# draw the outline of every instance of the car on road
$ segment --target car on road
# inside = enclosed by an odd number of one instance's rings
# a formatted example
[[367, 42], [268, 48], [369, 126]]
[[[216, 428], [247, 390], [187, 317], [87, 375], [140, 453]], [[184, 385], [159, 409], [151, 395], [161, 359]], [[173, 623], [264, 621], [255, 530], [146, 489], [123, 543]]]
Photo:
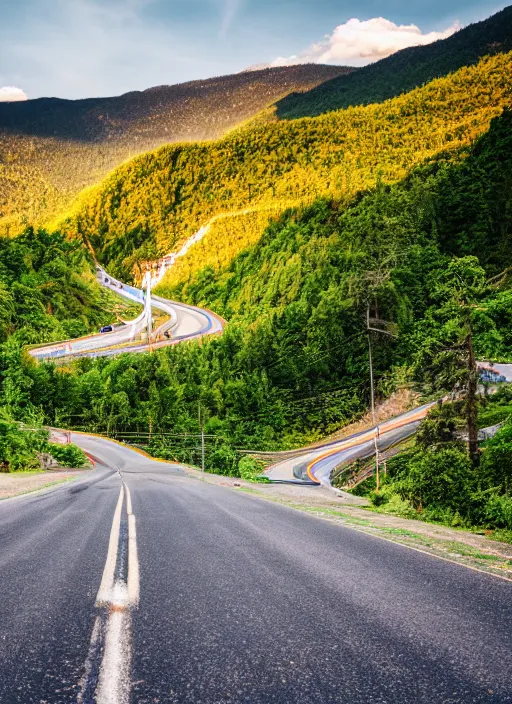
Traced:
[[100, 333], [108, 333], [113, 332], [113, 326], [111, 325], [107, 325], [100, 328]]

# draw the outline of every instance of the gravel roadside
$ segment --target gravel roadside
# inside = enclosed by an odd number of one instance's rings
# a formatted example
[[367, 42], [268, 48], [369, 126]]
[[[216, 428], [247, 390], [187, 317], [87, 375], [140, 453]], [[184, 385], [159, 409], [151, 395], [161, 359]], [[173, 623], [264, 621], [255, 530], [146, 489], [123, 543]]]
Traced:
[[24, 472], [0, 473], [0, 500], [32, 492], [66, 482], [74, 479], [85, 471], [83, 470], [71, 470], [69, 471], [44, 471], [36, 473]]

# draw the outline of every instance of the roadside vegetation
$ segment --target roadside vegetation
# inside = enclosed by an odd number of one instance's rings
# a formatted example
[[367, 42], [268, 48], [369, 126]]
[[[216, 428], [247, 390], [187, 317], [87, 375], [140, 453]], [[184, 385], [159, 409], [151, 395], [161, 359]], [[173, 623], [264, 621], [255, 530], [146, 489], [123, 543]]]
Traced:
[[[423, 421], [412, 448], [386, 461], [386, 474], [382, 476], [380, 488], [376, 491], [375, 476], [371, 477], [357, 487], [353, 493], [369, 497], [375, 510], [405, 517], [441, 523], [449, 526], [492, 531], [495, 538], [512, 543], [512, 418], [507, 419], [494, 436], [480, 443], [476, 457], [471, 458], [467, 450], [467, 444], [464, 434], [464, 402], [444, 404], [430, 413], [429, 417]], [[501, 386], [491, 401], [486, 401], [486, 408], [498, 407], [510, 401], [512, 393], [509, 386]]]
[[126, 306], [121, 305], [118, 298], [108, 293], [97, 284], [89, 254], [78, 242], [69, 240], [63, 234], [30, 229], [15, 238], [0, 237], [0, 344], [9, 340], [9, 346], [2, 348], [4, 353], [22, 343], [27, 344], [66, 339], [83, 335], [114, 318], [114, 310], [126, 311]]
[[37, 424], [37, 420], [33, 419], [30, 425], [16, 422], [8, 418], [4, 412], [0, 418], [0, 472], [38, 471], [42, 469], [41, 457], [50, 455], [59, 466], [67, 468], [80, 468], [88, 464], [88, 459], [84, 452], [77, 446], [72, 444], [64, 445], [50, 442], [50, 433]]

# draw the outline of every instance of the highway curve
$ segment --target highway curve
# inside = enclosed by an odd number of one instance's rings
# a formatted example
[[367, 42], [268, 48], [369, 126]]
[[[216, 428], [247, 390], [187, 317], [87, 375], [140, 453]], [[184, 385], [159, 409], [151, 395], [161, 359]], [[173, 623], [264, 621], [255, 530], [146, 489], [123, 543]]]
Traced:
[[243, 493], [192, 479], [178, 466], [152, 460], [106, 440], [75, 434], [71, 437], [99, 459], [96, 469], [77, 481], [49, 492], [0, 502], [0, 701], [4, 704], [65, 704], [90, 702], [124, 704], [230, 704], [369, 704], [494, 704], [512, 702], [512, 636], [511, 583]]
[[[341, 464], [350, 462], [358, 458], [372, 457], [375, 453], [375, 427], [344, 439], [323, 444], [308, 448], [292, 457], [281, 461], [275, 464], [265, 472], [271, 480], [308, 482], [330, 486], [330, 476], [332, 471]], [[415, 433], [421, 421], [435, 403], [429, 403], [382, 423], [378, 427], [378, 448], [383, 450], [407, 438]]]
[[112, 332], [92, 335], [65, 341], [32, 347], [29, 351], [32, 356], [39, 360], [49, 360], [85, 357], [111, 356], [126, 352], [139, 353], [222, 332], [225, 324], [224, 320], [212, 312], [198, 307], [176, 302], [157, 296], [151, 295], [151, 307], [169, 316], [167, 321], [154, 331], [151, 345], [139, 339], [141, 335], [146, 329], [148, 303], [143, 290], [123, 283], [111, 276], [97, 264], [97, 280], [104, 287], [132, 302], [138, 303], [144, 306], [143, 312], [134, 320], [115, 326]]

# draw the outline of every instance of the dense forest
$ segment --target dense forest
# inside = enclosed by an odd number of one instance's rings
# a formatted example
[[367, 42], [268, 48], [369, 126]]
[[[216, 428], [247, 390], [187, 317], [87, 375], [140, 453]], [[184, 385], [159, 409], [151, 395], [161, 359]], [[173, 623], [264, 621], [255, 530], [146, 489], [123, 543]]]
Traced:
[[467, 26], [448, 38], [428, 45], [408, 48], [397, 52], [385, 59], [362, 68], [356, 72], [333, 79], [303, 94], [291, 94], [277, 103], [277, 113], [280, 118], [288, 119], [316, 115], [346, 107], [382, 101], [400, 95], [434, 79], [448, 74], [464, 66], [476, 64], [483, 56], [512, 50], [512, 7], [508, 7], [484, 21]]
[[111, 98], [93, 98], [72, 101], [53, 98], [45, 98], [16, 103], [0, 103], [0, 232], [15, 234], [26, 224], [37, 225], [46, 224], [56, 215], [63, 212], [80, 189], [98, 182], [112, 169], [129, 158], [167, 143], [216, 138], [290, 92], [307, 90], [326, 80], [353, 69], [332, 66], [309, 65], [264, 70], [169, 86], [162, 86]]
[[126, 306], [98, 285], [92, 270], [90, 255], [78, 242], [69, 240], [59, 233], [49, 233], [43, 230], [35, 231], [30, 228], [16, 238], [0, 237], [0, 344], [9, 341], [9, 346], [65, 339], [85, 334], [104, 322], [115, 319], [115, 311], [125, 311]]
[[[259, 211], [308, 202], [322, 195], [333, 196], [344, 202], [358, 191], [375, 186], [376, 182], [390, 183], [403, 178], [411, 167], [442, 151], [452, 151], [470, 142], [487, 129], [491, 118], [512, 103], [512, 54], [497, 55], [385, 103], [335, 112], [315, 118], [256, 125], [215, 142], [165, 147], [137, 158], [119, 168], [99, 186], [84, 194], [77, 204], [73, 215], [60, 225], [64, 231], [88, 239], [102, 262], [120, 276], [129, 277], [136, 263], [170, 251], [215, 215], [245, 209]], [[246, 218], [242, 220], [245, 233], [238, 241], [239, 251], [257, 238], [261, 231], [250, 231], [251, 221], [259, 227], [261, 218]], [[219, 238], [215, 236], [216, 226], [203, 243], [202, 256], [211, 261], [217, 254], [205, 253], [204, 248], [209, 241], [217, 251]]]
[[[393, 185], [380, 184], [343, 205], [324, 198], [303, 209], [291, 209], [270, 225], [260, 239], [219, 272], [208, 266], [189, 282], [164, 293], [209, 306], [228, 318], [229, 324], [222, 338], [165, 349], [151, 356], [123, 355], [115, 359], [81, 360], [69, 368], [22, 363], [2, 353], [3, 404], [8, 404], [14, 419], [41, 408], [48, 423], [112, 433], [131, 430], [182, 433], [198, 432], [198, 404], [205, 410], [207, 433], [217, 436], [210, 446], [208, 466], [220, 471], [236, 472], [238, 459], [234, 449], [247, 446], [274, 449], [301, 443], [338, 428], [363, 412], [368, 403], [368, 369], [365, 311], [369, 303], [374, 314], [394, 323], [397, 338], [379, 340], [376, 345], [376, 365], [379, 393], [385, 395], [404, 382], [413, 383], [425, 394], [435, 394], [453, 383], [453, 377], [437, 373], [447, 349], [453, 347], [460, 332], [454, 310], [458, 281], [479, 282], [479, 311], [475, 320], [474, 341], [476, 353], [482, 357], [508, 359], [512, 343], [512, 293], [505, 270], [511, 265], [511, 202], [512, 114], [506, 110], [461, 159], [452, 161], [440, 157], [414, 169], [403, 181]], [[172, 457], [183, 458], [179, 445], [171, 450]], [[457, 372], [457, 357], [448, 366]]]
[[[454, 400], [437, 409], [423, 425], [414, 446], [389, 462], [389, 472], [379, 492], [365, 486], [377, 508], [466, 525], [475, 524], [512, 530], [511, 421], [483, 448], [469, 436], [469, 454], [462, 435], [470, 417], [507, 420], [512, 402], [506, 389], [491, 399], [468, 400], [476, 379], [472, 358], [512, 362], [512, 54], [499, 53], [388, 101], [295, 120], [269, 120], [266, 112], [217, 141], [166, 146], [125, 163], [99, 185], [83, 193], [53, 232], [29, 227], [20, 235], [0, 238], [0, 419], [7, 440], [0, 447], [0, 463], [26, 462], [48, 440], [36, 428], [45, 424], [110, 434], [139, 433], [156, 456], [196, 463], [196, 438], [204, 419], [207, 438], [206, 469], [232, 475], [251, 474], [250, 460], [240, 458], [239, 449], [279, 450], [316, 440], [362, 416], [370, 404], [367, 316], [392, 332], [392, 336], [372, 335], [377, 396], [382, 399], [407, 386], [427, 400], [454, 393]], [[160, 349], [152, 354], [78, 360], [64, 365], [38, 364], [24, 350], [26, 344], [82, 334], [114, 318], [119, 305], [96, 285], [88, 244], [113, 274], [132, 278], [144, 262], [172, 249], [206, 223], [208, 230], [161, 282], [158, 294], [214, 309], [229, 322], [222, 336]], [[36, 430], [20, 432], [20, 422]]]
[[40, 426], [48, 417], [44, 410], [44, 399], [38, 396], [40, 390], [32, 388], [32, 378], [23, 371], [34, 363], [25, 351], [25, 345], [60, 340], [85, 334], [112, 320], [120, 313], [129, 317], [131, 311], [115, 297], [97, 284], [88, 253], [78, 242], [66, 239], [62, 234], [30, 229], [15, 238], [0, 237], [0, 369], [1, 391], [0, 414], [0, 471], [39, 469], [39, 453], [50, 453], [55, 460], [68, 467], [82, 466], [86, 460], [84, 453], [73, 445], [63, 447], [50, 442], [49, 433]]

